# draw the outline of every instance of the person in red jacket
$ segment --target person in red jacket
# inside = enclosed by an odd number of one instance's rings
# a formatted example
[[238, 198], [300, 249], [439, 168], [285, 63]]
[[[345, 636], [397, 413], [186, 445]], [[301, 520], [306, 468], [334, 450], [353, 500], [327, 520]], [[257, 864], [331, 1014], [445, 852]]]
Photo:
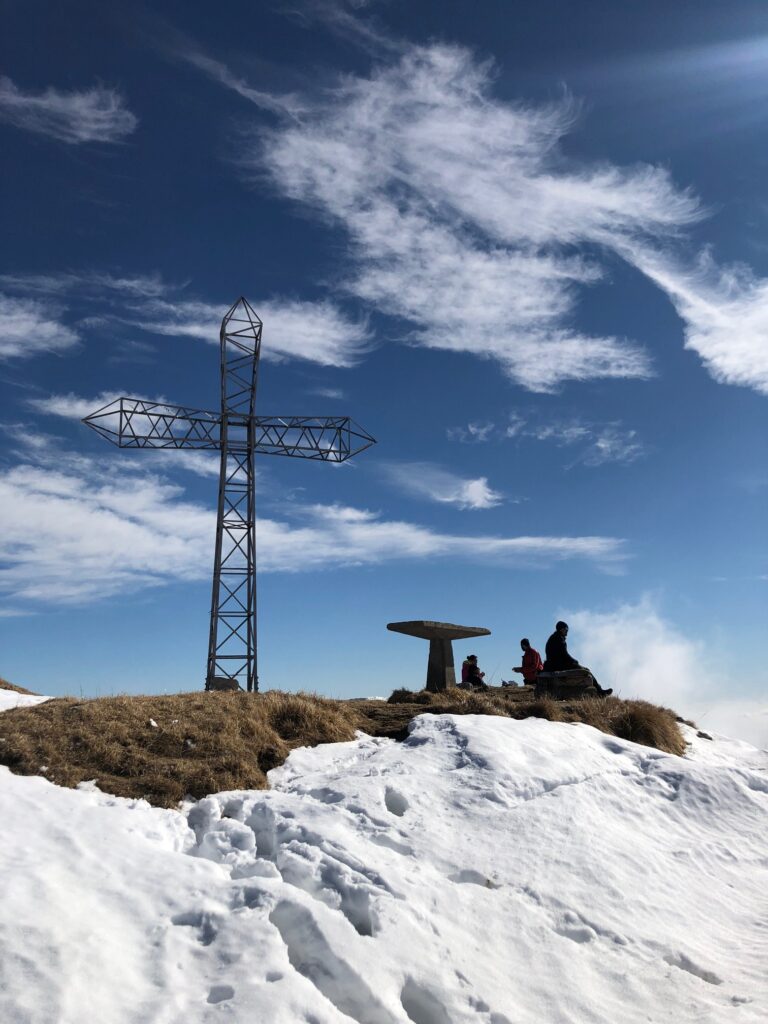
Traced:
[[525, 684], [535, 684], [538, 673], [543, 669], [542, 660], [538, 651], [531, 647], [529, 640], [524, 638], [519, 642], [523, 652], [522, 664], [518, 667], [515, 667], [512, 671], [522, 673]]

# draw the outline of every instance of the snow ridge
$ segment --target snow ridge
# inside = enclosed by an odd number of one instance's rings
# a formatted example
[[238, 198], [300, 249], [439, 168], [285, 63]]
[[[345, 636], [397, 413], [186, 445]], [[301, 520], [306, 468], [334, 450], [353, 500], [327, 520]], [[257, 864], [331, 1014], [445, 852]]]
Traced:
[[39, 779], [0, 774], [0, 809], [10, 837], [0, 854], [1, 878], [13, 878], [0, 921], [0, 1019], [27, 1024], [73, 1024], [87, 1017], [108, 1024], [227, 1021], [323, 1024], [494, 1024], [670, 1021], [754, 1024], [768, 1013], [764, 966], [768, 959], [768, 860], [764, 841], [768, 796], [768, 755], [743, 744], [701, 739], [689, 729], [690, 754], [682, 759], [602, 734], [587, 726], [475, 716], [422, 715], [403, 744], [361, 735], [353, 742], [297, 750], [270, 775], [271, 791], [222, 793], [185, 806], [183, 814], [105, 796], [92, 787], [70, 792]]

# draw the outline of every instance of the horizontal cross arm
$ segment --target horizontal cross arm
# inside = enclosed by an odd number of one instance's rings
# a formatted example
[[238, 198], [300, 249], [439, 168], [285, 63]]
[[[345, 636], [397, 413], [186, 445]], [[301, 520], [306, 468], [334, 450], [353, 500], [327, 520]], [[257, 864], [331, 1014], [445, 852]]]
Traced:
[[348, 417], [254, 417], [254, 440], [256, 453], [333, 462], [343, 462], [376, 443], [374, 438]]
[[83, 422], [116, 446], [123, 448], [172, 448], [219, 449], [221, 442], [221, 415], [214, 412], [126, 398], [119, 398], [86, 417]]
[[230, 414], [226, 419], [214, 412], [120, 397], [87, 417], [82, 421], [112, 443], [122, 448], [221, 449], [223, 442], [223, 423], [226, 422], [226, 439], [228, 451], [243, 452], [251, 449], [256, 453], [333, 462], [342, 462], [375, 443], [375, 439], [348, 417], [249, 417]]

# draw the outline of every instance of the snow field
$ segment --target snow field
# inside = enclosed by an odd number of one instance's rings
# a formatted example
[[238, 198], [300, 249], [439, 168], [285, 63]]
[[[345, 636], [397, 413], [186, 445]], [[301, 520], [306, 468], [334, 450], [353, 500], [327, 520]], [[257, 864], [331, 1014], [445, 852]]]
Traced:
[[0, 1020], [9, 1024], [166, 1024], [224, 1021], [258, 1024], [410, 1024], [565, 1024], [657, 1022], [762, 1024], [768, 1015], [768, 853], [765, 840], [768, 805], [768, 754], [734, 741], [700, 739], [689, 729], [690, 754], [682, 759], [605, 735], [587, 726], [478, 716], [419, 716], [406, 743], [360, 736], [355, 742], [296, 750], [270, 777], [271, 791], [223, 793], [186, 806], [182, 814], [107, 796], [90, 786], [75, 792], [0, 771], [0, 808], [6, 836], [0, 852]]
[[52, 698], [44, 696], [25, 694], [21, 694], [11, 690], [0, 688], [0, 712], [12, 709], [18, 707], [22, 707], [39, 704]]

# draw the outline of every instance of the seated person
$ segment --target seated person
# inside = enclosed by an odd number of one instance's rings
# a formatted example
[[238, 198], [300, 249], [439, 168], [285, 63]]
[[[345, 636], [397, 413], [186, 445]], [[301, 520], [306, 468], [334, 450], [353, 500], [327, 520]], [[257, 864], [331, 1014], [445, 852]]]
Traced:
[[484, 677], [485, 673], [480, 671], [479, 668], [476, 655], [469, 655], [462, 664], [462, 670], [461, 687], [466, 689], [481, 688], [487, 688], [484, 682]]
[[513, 668], [514, 672], [522, 673], [524, 684], [535, 684], [538, 673], [543, 669], [541, 658], [539, 652], [531, 647], [529, 640], [524, 638], [520, 641], [520, 645], [524, 653], [521, 666]]
[[545, 651], [546, 657], [543, 668], [543, 672], [558, 672], [574, 670], [580, 670], [590, 676], [598, 693], [604, 696], [612, 695], [613, 689], [603, 689], [589, 670], [583, 666], [567, 652], [567, 644], [568, 624], [562, 621], [557, 621], [554, 633], [547, 640]]

